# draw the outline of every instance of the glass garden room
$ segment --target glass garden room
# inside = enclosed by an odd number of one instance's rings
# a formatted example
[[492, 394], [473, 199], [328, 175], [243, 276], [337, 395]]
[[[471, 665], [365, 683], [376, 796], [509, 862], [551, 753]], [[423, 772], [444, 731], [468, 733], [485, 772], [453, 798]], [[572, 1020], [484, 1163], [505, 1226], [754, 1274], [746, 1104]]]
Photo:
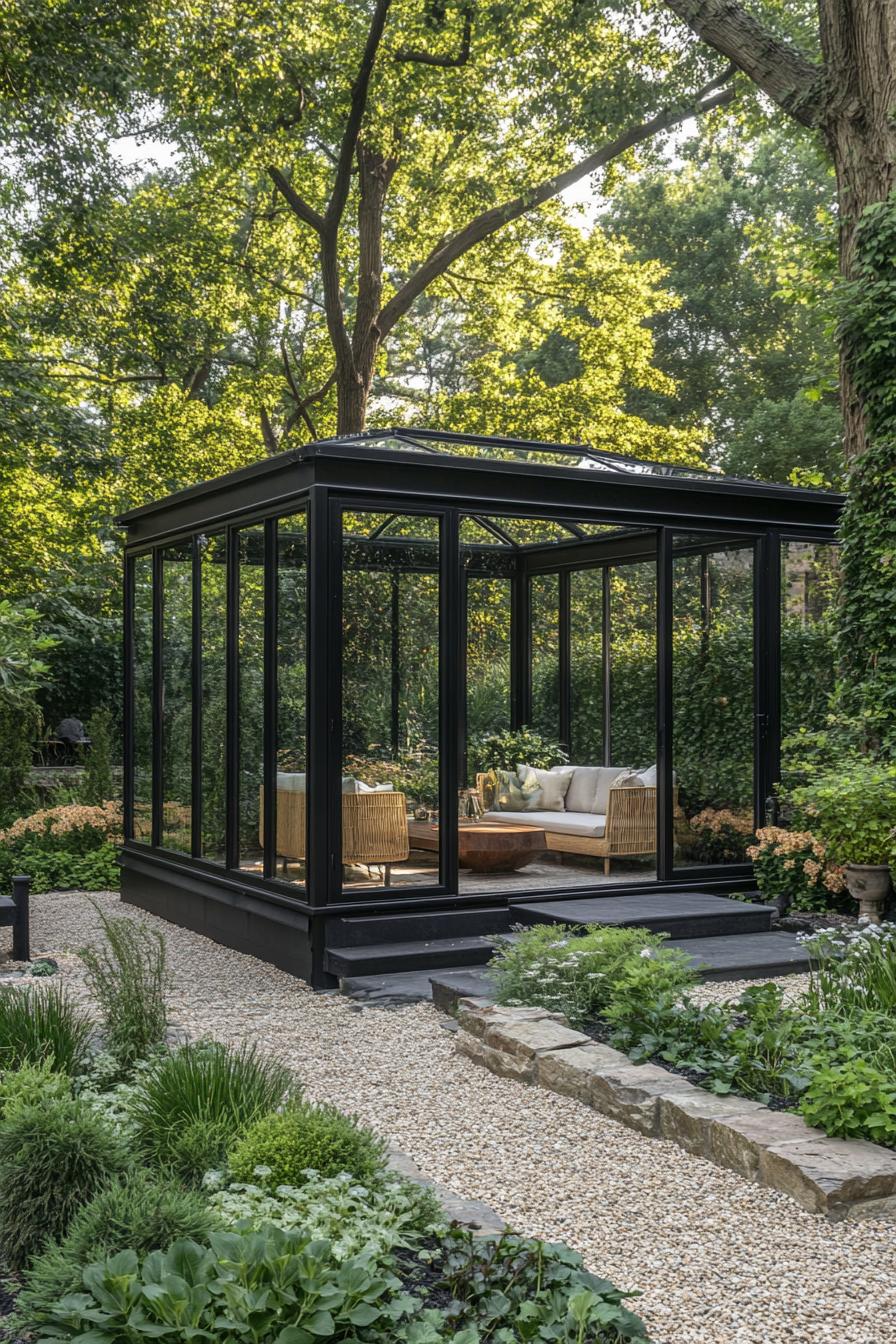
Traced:
[[408, 939], [426, 914], [503, 910], [519, 901], [640, 891], [731, 891], [751, 880], [746, 848], [771, 807], [784, 739], [821, 723], [833, 666], [827, 620], [837, 580], [835, 529], [843, 500], [831, 493], [740, 480], [568, 446], [394, 429], [322, 442], [271, 458], [126, 514], [125, 840], [122, 856], [124, 898], [324, 985], [326, 948], [345, 919], [408, 918]]

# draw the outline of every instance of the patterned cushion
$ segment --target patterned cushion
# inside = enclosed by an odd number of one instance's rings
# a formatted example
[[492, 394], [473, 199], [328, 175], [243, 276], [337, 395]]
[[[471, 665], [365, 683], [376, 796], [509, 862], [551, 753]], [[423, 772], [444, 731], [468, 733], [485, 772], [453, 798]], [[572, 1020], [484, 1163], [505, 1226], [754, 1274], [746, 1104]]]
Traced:
[[510, 770], [496, 770], [497, 780], [492, 810], [518, 812], [537, 806], [541, 798], [541, 791], [536, 781], [521, 782], [517, 773]]
[[563, 811], [565, 797], [574, 772], [572, 767], [561, 770], [544, 771], [521, 763], [517, 768], [519, 781], [524, 788], [533, 793], [536, 789], [540, 791], [540, 800], [537, 805], [541, 811]]

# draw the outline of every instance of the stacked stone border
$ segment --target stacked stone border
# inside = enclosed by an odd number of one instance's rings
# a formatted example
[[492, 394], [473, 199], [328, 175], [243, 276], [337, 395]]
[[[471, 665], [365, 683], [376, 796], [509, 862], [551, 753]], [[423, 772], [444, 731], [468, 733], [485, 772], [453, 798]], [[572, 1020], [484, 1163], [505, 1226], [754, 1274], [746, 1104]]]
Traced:
[[457, 1004], [456, 1050], [499, 1076], [535, 1085], [572, 1098], [646, 1136], [663, 1139], [761, 1185], [784, 1192], [809, 1211], [833, 1221], [874, 1218], [896, 1223], [896, 1152], [865, 1141], [830, 1138], [794, 1114], [778, 1112], [746, 1098], [713, 1095], [665, 1069], [649, 1064], [634, 1064], [627, 1056], [570, 1028], [564, 1016], [536, 1008], [506, 1008], [484, 999], [460, 998]]

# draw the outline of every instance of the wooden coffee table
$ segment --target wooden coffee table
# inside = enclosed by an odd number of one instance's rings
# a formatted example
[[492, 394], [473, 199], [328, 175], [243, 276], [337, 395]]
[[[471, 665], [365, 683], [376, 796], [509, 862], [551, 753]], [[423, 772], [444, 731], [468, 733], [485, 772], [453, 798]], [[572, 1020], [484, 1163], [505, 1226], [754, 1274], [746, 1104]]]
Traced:
[[[458, 829], [459, 865], [478, 873], [508, 872], [518, 870], [548, 847], [543, 829], [519, 823], [479, 823], [460, 820]], [[431, 851], [439, 851], [439, 827], [437, 823], [408, 821], [409, 840], [413, 848]]]

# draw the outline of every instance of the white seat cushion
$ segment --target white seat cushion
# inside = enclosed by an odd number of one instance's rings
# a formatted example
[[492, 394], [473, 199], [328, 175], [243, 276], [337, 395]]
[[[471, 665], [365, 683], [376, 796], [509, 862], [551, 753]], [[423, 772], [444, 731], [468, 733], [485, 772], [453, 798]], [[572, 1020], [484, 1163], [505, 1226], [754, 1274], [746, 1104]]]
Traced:
[[590, 838], [603, 838], [606, 820], [605, 815], [598, 815], [588, 812], [579, 813], [547, 811], [494, 812], [490, 811], [483, 814], [480, 821], [487, 824], [516, 823], [540, 827], [547, 832], [575, 835]]
[[283, 791], [304, 793], [306, 790], [306, 774], [303, 772], [282, 772], [278, 771], [276, 777], [277, 789]]
[[610, 787], [616, 779], [628, 767], [618, 766], [576, 766], [565, 799], [566, 810], [570, 812], [588, 812], [596, 814], [605, 815], [608, 809]]

